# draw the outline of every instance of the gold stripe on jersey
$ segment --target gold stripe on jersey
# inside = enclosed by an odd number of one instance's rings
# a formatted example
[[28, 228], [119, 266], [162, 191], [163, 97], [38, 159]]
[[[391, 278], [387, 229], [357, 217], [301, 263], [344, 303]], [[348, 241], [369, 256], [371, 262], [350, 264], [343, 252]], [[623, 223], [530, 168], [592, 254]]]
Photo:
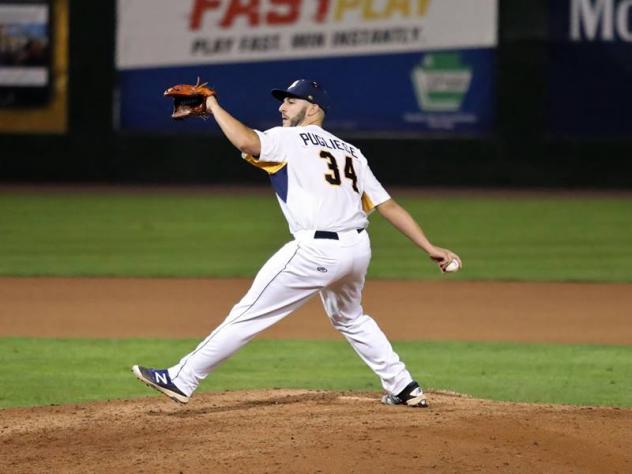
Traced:
[[362, 200], [362, 206], [365, 213], [369, 213], [371, 211], [375, 208], [375, 206], [365, 191], [362, 195], [361, 202]]
[[242, 158], [249, 163], [258, 168], [262, 169], [271, 175], [276, 173], [286, 166], [287, 162], [278, 163], [274, 162], [268, 162], [260, 161], [255, 158], [251, 155], [247, 154], [242, 154]]

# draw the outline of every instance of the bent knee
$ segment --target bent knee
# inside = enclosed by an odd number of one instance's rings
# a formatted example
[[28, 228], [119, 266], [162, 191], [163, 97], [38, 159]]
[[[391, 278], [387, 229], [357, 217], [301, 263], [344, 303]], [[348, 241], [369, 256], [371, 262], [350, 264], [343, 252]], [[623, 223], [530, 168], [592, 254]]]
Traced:
[[364, 316], [362, 313], [352, 314], [337, 313], [329, 316], [330, 320], [333, 327], [339, 330], [344, 329], [357, 324], [362, 320]]

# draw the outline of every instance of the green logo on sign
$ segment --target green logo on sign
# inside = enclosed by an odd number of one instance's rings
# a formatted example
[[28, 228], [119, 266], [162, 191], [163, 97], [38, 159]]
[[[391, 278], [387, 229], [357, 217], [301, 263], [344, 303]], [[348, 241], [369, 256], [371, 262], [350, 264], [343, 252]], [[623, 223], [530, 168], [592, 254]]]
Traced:
[[458, 53], [435, 53], [426, 54], [420, 64], [414, 67], [411, 73], [411, 77], [420, 109], [424, 111], [455, 111], [459, 109], [470, 85], [472, 72], [469, 66], [462, 64]]

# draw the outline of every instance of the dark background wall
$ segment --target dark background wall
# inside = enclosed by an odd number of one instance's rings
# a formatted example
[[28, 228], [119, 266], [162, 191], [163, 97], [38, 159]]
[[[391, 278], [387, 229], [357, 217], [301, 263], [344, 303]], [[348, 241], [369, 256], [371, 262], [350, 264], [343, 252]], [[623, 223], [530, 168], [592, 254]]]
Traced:
[[[547, 92], [546, 86], [548, 33], [546, 0], [500, 0], [497, 76], [497, 121], [495, 134], [485, 139], [352, 139], [369, 158], [375, 172], [385, 184], [448, 186], [504, 187], [627, 188], [632, 187], [632, 140], [604, 141], [580, 141], [548, 136], [546, 132]], [[66, 182], [195, 184], [239, 182], [262, 182], [265, 178], [255, 169], [243, 165], [231, 145], [222, 137], [206, 136], [123, 135], [113, 131], [114, 49], [114, 2], [70, 0], [69, 133], [63, 136], [0, 135], [0, 182]]]

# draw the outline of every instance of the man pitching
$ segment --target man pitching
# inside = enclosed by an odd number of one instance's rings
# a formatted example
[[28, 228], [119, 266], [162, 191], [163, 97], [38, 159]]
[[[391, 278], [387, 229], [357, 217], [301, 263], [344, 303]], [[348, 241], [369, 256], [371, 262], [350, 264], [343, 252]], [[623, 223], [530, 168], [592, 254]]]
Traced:
[[164, 94], [175, 98], [174, 117], [211, 114], [229, 141], [240, 150], [245, 161], [267, 172], [294, 239], [283, 246], [261, 268], [247, 293], [232, 309], [224, 321], [190, 353], [169, 369], [155, 369], [134, 365], [132, 370], [138, 379], [180, 403], [187, 403], [199, 384], [211, 372], [259, 333], [293, 312], [317, 292], [333, 325], [349, 342], [360, 357], [378, 376], [385, 391], [382, 402], [388, 405], [428, 407], [426, 396], [393, 349], [387, 338], [372, 318], [364, 312], [361, 303], [362, 291], [371, 256], [368, 215], [375, 209], [439, 265], [442, 271], [454, 260], [461, 266], [460, 258], [449, 250], [434, 246], [408, 212], [393, 200], [371, 172], [367, 160], [359, 149], [323, 129], [323, 122], [330, 106], [328, 94], [318, 82], [302, 79], [294, 82], [286, 89], [274, 89], [271, 94], [280, 101], [282, 125], [263, 132], [247, 127], [221, 107], [212, 89], [196, 83], [198, 100], [188, 100], [180, 85], [170, 89]]

